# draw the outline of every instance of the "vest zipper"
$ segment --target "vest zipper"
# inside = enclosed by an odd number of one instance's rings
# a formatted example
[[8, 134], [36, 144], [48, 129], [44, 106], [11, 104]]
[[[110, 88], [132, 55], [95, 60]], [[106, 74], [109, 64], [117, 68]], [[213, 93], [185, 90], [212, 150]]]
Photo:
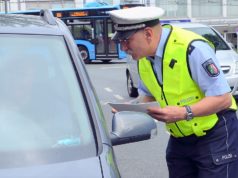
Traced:
[[164, 100], [164, 98], [166, 103], [168, 106], [166, 98], [165, 99], [165, 95], [163, 89], [163, 84], [161, 84], [157, 76], [157, 74], [153, 66], [153, 63], [150, 61], [153, 72], [157, 82], [161, 88], [161, 100]]
[[[153, 66], [153, 63], [150, 61], [151, 66], [155, 77], [157, 81], [157, 82], [161, 88], [161, 100], [163, 100], [164, 99], [166, 103], [167, 106], [168, 104], [168, 103], [165, 96], [163, 89], [163, 83], [162, 85], [158, 79], [157, 74]], [[179, 127], [176, 121], [175, 123], [174, 123], [180, 133], [184, 136], [185, 136]], [[163, 66], [163, 63], [162, 64]]]
[[[165, 99], [166, 104], [168, 105], [168, 103], [165, 96], [163, 89], [163, 85], [160, 85], [161, 89], [161, 94], [162, 92], [161, 96]], [[174, 122], [175, 125], [180, 133], [184, 136], [186, 136], [184, 134], [179, 127], [177, 123], [178, 122]], [[155, 78], [157, 79], [157, 77]], [[158, 81], [159, 80], [157, 80], [157, 81]]]

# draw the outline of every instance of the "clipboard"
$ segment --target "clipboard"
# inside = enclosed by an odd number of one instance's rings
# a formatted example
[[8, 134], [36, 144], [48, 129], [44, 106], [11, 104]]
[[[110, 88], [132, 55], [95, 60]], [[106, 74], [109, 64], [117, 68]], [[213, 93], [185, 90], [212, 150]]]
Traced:
[[139, 103], [135, 104], [127, 103], [109, 103], [111, 102], [107, 103], [113, 108], [117, 110], [118, 111], [129, 111], [144, 112], [146, 113], [147, 112], [147, 108], [150, 107], [160, 107], [160, 104], [157, 102], [153, 102]]

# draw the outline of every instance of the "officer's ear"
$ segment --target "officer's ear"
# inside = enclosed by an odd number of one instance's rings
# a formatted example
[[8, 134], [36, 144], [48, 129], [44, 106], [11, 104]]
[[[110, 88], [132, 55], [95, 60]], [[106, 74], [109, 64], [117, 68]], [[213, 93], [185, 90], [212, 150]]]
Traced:
[[152, 28], [148, 27], [147, 26], [144, 30], [144, 33], [146, 40], [151, 41], [153, 35], [153, 31]]

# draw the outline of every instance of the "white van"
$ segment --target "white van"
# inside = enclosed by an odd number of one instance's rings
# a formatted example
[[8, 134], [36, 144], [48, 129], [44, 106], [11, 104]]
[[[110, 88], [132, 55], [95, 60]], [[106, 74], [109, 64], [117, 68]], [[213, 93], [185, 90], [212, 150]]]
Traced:
[[[216, 55], [220, 63], [221, 67], [222, 70], [232, 90], [232, 94], [238, 96], [238, 92], [237, 88], [238, 82], [238, 55], [219, 33], [213, 28], [209, 26], [203, 24], [197, 23], [193, 23], [187, 22], [189, 23], [171, 23], [172, 26], [180, 27], [194, 32], [201, 35], [209, 40], [215, 44], [216, 48]], [[138, 77], [137, 62], [133, 60], [132, 60], [131, 56], [128, 56], [128, 66], [126, 70], [127, 86], [127, 90], [130, 97], [137, 97], [138, 95], [137, 89], [138, 85], [139, 75]], [[208, 39], [209, 37], [213, 37], [209, 39]]]

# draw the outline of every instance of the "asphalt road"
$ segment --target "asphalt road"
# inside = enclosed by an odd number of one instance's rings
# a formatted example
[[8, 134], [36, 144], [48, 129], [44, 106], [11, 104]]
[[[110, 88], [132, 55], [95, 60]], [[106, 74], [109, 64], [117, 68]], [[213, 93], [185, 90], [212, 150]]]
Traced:
[[[116, 156], [119, 169], [123, 178], [168, 178], [168, 173], [165, 158], [165, 151], [169, 135], [166, 131], [163, 123], [157, 123], [158, 128], [158, 132], [157, 136], [147, 141], [140, 142], [117, 146], [114, 146], [114, 149]], [[128, 96], [126, 88], [126, 74], [125, 76], [126, 63], [118, 61], [113, 63], [105, 64], [100, 63], [87, 64], [86, 67], [88, 71], [93, 84], [100, 101], [107, 123], [109, 131], [111, 130], [111, 120], [112, 116], [111, 109], [106, 103], [110, 101], [111, 102], [125, 102], [133, 99]]]

